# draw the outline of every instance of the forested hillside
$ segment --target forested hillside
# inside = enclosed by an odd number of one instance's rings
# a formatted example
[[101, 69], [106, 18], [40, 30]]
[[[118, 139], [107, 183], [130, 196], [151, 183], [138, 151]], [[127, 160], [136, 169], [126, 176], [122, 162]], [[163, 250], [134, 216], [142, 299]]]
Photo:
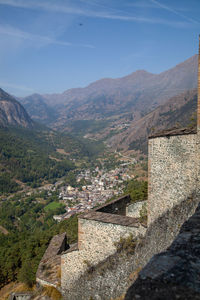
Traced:
[[22, 194], [13, 197], [9, 200], [3, 202], [0, 206], [0, 288], [11, 281], [19, 280], [31, 286], [35, 281], [35, 276], [38, 264], [52, 236], [58, 233], [67, 231], [68, 241], [71, 243], [75, 241], [77, 237], [77, 222], [75, 217], [58, 224], [52, 218], [54, 214], [63, 213], [63, 207], [48, 210], [44, 208], [49, 204], [57, 199], [56, 193], [53, 193], [51, 197], [47, 196], [47, 192], [42, 192], [28, 197]]
[[20, 189], [20, 182], [30, 185], [32, 187], [36, 187], [44, 183], [50, 182], [50, 183], [54, 182], [59, 178], [67, 174], [68, 171], [75, 169], [75, 165], [74, 160], [79, 159], [86, 161], [93, 159], [103, 148], [103, 144], [92, 142], [83, 142], [70, 136], [57, 133], [44, 128], [43, 129], [39, 128], [34, 130], [10, 127], [11, 128], [0, 128], [0, 194], [9, 193]]

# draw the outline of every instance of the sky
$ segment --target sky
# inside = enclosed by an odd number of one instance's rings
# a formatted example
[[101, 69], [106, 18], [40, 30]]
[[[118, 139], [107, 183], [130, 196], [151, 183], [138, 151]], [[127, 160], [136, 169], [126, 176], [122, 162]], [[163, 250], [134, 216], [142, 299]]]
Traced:
[[6, 91], [16, 96], [24, 96], [36, 93], [44, 94], [49, 93], [60, 93], [70, 88], [83, 87], [101, 78], [116, 78], [125, 76], [131, 73], [142, 69], [152, 73], [160, 73], [191, 57], [198, 52], [198, 39], [200, 31], [200, 0], [194, 0], [0, 0], [0, 87]]

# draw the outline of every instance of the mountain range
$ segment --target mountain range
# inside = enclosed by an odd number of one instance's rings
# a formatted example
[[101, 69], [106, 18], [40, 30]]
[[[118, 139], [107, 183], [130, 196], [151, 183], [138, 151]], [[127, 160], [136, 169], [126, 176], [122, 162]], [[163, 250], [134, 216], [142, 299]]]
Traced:
[[197, 87], [197, 55], [195, 55], [184, 62], [167, 71], [157, 74], [150, 73], [143, 70], [139, 70], [125, 77], [115, 79], [105, 78], [92, 83], [84, 88], [76, 88], [67, 90], [60, 94], [52, 94], [44, 95], [34, 94], [20, 100], [32, 118], [45, 123], [57, 129], [64, 129], [69, 126], [70, 122], [77, 120], [104, 119], [111, 119], [128, 114], [132, 120], [137, 120], [163, 103], [170, 98], [184, 91]]
[[76, 88], [67, 90], [60, 94], [44, 94], [46, 95], [35, 94], [19, 99], [20, 103], [0, 88], [0, 126], [13, 125], [18, 125], [29, 128], [34, 126], [33, 120], [41, 122], [54, 129], [65, 132], [70, 131], [75, 134], [88, 137], [94, 139], [106, 141], [108, 145], [116, 149], [120, 147], [124, 149], [140, 148], [151, 131], [176, 125], [187, 125], [196, 108], [196, 100], [197, 74], [198, 57], [196, 55], [166, 71], [156, 75], [143, 70], [139, 70], [127, 76], [115, 79], [105, 78], [92, 83], [84, 88]]

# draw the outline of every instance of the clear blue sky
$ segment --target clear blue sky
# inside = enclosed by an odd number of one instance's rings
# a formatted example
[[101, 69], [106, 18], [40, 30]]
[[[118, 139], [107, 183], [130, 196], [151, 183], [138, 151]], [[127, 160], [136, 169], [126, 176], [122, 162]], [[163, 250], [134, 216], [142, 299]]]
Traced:
[[0, 0], [0, 87], [17, 96], [23, 96], [35, 93], [49, 93], [60, 92], [73, 87], [83, 87], [96, 80], [107, 77], [117, 78], [127, 75], [139, 69], [144, 69], [153, 73], [159, 73], [170, 68], [192, 56], [198, 51], [198, 36], [200, 32], [200, 0]]

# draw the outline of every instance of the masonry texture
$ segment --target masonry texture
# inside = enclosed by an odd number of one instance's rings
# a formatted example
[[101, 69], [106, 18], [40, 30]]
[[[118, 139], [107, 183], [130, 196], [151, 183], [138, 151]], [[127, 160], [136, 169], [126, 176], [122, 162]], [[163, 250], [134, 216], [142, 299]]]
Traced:
[[134, 218], [140, 218], [142, 216], [143, 212], [146, 207], [147, 203], [147, 201], [141, 201], [139, 202], [133, 203], [127, 206], [126, 211], [126, 216], [128, 216]]
[[[159, 134], [149, 139], [149, 181], [148, 210], [148, 230], [140, 224], [138, 216], [143, 206], [143, 203], [135, 204], [130, 204], [127, 197], [123, 203], [123, 199], [119, 199], [119, 204], [115, 200], [108, 208], [104, 206], [79, 217], [78, 232], [78, 248], [73, 249], [62, 256], [61, 265], [61, 284], [64, 299], [97, 299], [110, 300], [111, 297], [118, 297], [123, 294], [130, 285], [131, 281], [135, 279], [139, 271], [148, 261], [153, 255], [165, 250], [177, 235], [182, 225], [194, 212], [199, 202], [199, 196], [197, 187], [199, 175], [198, 170], [198, 160], [199, 154], [198, 135], [194, 129], [176, 129]], [[138, 242], [134, 254], [131, 256], [125, 253], [116, 253], [116, 242], [122, 237], [128, 237], [131, 233], [134, 240]]]
[[177, 131], [177, 135], [156, 137], [149, 139], [149, 152], [148, 156], [149, 164], [149, 172], [148, 176], [149, 180], [148, 209], [148, 225], [152, 222], [166, 211], [170, 209], [175, 205], [179, 203], [191, 195], [196, 190], [197, 170], [197, 134], [190, 133], [181, 135]]
[[138, 278], [134, 284], [129, 289], [125, 298], [125, 300], [132, 300], [136, 299], [151, 300], [161, 299], [165, 300], [172, 299], [172, 300], [179, 299], [200, 299], [200, 267], [199, 269], [200, 262], [200, 204], [198, 207], [194, 215], [187, 221], [183, 225], [178, 236], [172, 244], [166, 251], [154, 256], [140, 273]]
[[[99, 300], [108, 300], [117, 298], [126, 293], [126, 291], [132, 283], [137, 277], [139, 272], [145, 265], [153, 255], [154, 255], [168, 248], [178, 234], [183, 223], [194, 213], [199, 201], [195, 196], [187, 199], [179, 204], [174, 206], [172, 210], [166, 212], [154, 222], [149, 227], [144, 237], [139, 237], [137, 246], [134, 253], [128, 254], [126, 250], [119, 253], [115, 250], [113, 254], [96, 264], [90, 263], [82, 263], [85, 267], [85, 269], [80, 276], [71, 281], [70, 286], [67, 281], [71, 275], [67, 277], [67, 267], [65, 273], [66, 281], [65, 286], [70, 288], [64, 290], [64, 299], [71, 300], [86, 300], [90, 299]], [[74, 269], [74, 274], [76, 274], [76, 269]], [[74, 265], [77, 263], [74, 260]]]
[[122, 237], [127, 237], [131, 234], [135, 238], [138, 236], [142, 236], [146, 232], [146, 228], [140, 224], [139, 220], [128, 217], [99, 212], [94, 211], [86, 214], [79, 218], [78, 231], [79, 229], [78, 240], [78, 250], [68, 251], [66, 254], [62, 255], [61, 270], [61, 283], [65, 297], [65, 299], [73, 299], [68, 297], [71, 289], [75, 282], [87, 271], [88, 267], [95, 265], [104, 260], [109, 256], [116, 252], [116, 248], [115, 243]]

